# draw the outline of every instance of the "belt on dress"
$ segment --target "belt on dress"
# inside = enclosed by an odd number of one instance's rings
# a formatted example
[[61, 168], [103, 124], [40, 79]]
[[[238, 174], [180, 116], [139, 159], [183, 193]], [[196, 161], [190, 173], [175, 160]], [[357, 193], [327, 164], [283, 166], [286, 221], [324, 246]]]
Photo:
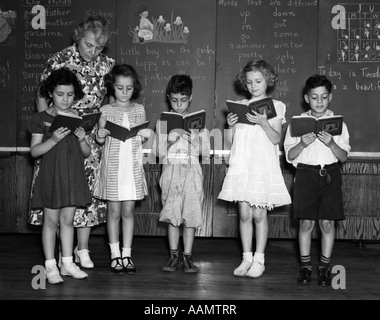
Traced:
[[322, 177], [327, 175], [327, 171], [334, 168], [338, 167], [338, 163], [336, 162], [331, 164], [325, 165], [322, 169], [322, 166], [320, 165], [309, 165], [301, 163], [298, 163], [297, 165], [297, 169], [299, 169], [313, 171], [317, 172]]

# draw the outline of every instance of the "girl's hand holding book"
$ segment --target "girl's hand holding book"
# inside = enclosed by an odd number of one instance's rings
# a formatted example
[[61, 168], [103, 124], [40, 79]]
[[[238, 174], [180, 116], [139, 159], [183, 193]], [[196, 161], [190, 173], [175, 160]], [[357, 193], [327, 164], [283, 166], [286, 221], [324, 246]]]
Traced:
[[96, 133], [96, 139], [99, 144], [103, 144], [105, 142], [105, 138], [109, 135], [110, 135], [110, 131], [106, 129], [103, 127], [99, 127]]
[[60, 141], [70, 133], [70, 130], [68, 128], [62, 127], [60, 128], [59, 128], [53, 132], [52, 137], [53, 141], [57, 143]]
[[103, 127], [99, 127], [99, 130], [98, 128], [97, 134], [98, 138], [103, 139], [105, 139], [110, 133], [111, 132]]
[[79, 142], [83, 142], [85, 139], [86, 132], [85, 131], [82, 127], [78, 127], [74, 132], [74, 133], [77, 137]]
[[261, 114], [252, 110], [252, 113], [254, 114], [247, 113], [246, 118], [251, 122], [262, 126], [264, 124], [268, 121], [265, 109], [263, 113], [264, 114]]
[[229, 127], [233, 127], [238, 121], [238, 117], [237, 115], [233, 113], [229, 113], [227, 116], [227, 123]]

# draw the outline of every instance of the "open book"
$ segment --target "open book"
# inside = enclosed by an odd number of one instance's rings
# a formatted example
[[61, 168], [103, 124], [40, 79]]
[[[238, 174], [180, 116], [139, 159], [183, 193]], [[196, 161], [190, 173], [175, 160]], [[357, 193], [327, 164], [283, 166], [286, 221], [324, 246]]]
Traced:
[[113, 122], [107, 120], [104, 128], [110, 131], [110, 136], [114, 138], [118, 139], [124, 142], [128, 139], [129, 139], [136, 136], [140, 130], [147, 128], [150, 122], [151, 121], [146, 121], [139, 124], [135, 126], [129, 128], [116, 124]]
[[317, 134], [321, 131], [325, 131], [333, 135], [340, 135], [342, 132], [343, 120], [343, 116], [339, 115], [334, 115], [334, 116], [318, 118], [319, 119], [309, 116], [293, 116], [291, 119], [291, 136], [296, 137], [302, 136], [307, 133], [313, 132]]
[[49, 129], [52, 132], [61, 127], [65, 127], [71, 130], [73, 134], [76, 128], [81, 127], [87, 132], [92, 130], [98, 122], [101, 115], [101, 112], [83, 115], [82, 117], [71, 113], [64, 113], [58, 112], [53, 121]]
[[201, 110], [195, 112], [184, 115], [184, 116], [178, 113], [174, 112], [162, 112], [160, 116], [161, 126], [161, 133], [167, 134], [171, 132], [172, 130], [177, 129], [182, 129], [186, 131], [195, 130], [201, 130], [205, 128], [206, 113], [205, 110]]
[[258, 113], [263, 114], [265, 109], [267, 116], [267, 120], [276, 117], [277, 115], [273, 102], [272, 98], [268, 97], [263, 99], [252, 102], [250, 104], [242, 103], [235, 101], [230, 100], [226, 100], [227, 107], [230, 112], [238, 115], [238, 122], [248, 124], [254, 125], [254, 123], [248, 121], [246, 117], [246, 113], [252, 113], [252, 109]]

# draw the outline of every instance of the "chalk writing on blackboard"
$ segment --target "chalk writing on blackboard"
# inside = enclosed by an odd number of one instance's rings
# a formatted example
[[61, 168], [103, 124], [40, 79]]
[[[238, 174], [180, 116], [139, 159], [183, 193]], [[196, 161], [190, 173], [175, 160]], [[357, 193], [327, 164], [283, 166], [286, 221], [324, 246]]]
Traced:
[[184, 25], [182, 18], [178, 15], [174, 20], [174, 12], [171, 13], [170, 21], [165, 20], [163, 15], [159, 15], [158, 19], [151, 17], [152, 23], [148, 17], [149, 13], [148, 6], [142, 5], [138, 8], [139, 18], [139, 25], [133, 28], [134, 27], [129, 26], [129, 34], [133, 39], [133, 43], [147, 43], [151, 42], [168, 43], [187, 43], [190, 31], [188, 27]]
[[[27, 123], [34, 112], [36, 112], [35, 101], [37, 88], [41, 77], [41, 73], [46, 66], [46, 61], [56, 52], [62, 48], [62, 43], [66, 43], [66, 39], [70, 41], [70, 36], [74, 23], [73, 13], [71, 9], [71, 4], [67, 1], [62, 1], [55, 6], [56, 1], [49, 1], [49, 5], [43, 6], [39, 6], [37, 11], [33, 1], [33, 5], [27, 2], [20, 12], [20, 16], [22, 20], [20, 31], [22, 35], [22, 40], [19, 46], [19, 61], [20, 69], [19, 73], [20, 77], [23, 81], [18, 90], [19, 97], [18, 104], [19, 115], [18, 119], [20, 128], [18, 132], [20, 143], [29, 144], [29, 137], [27, 127]], [[42, 20], [42, 16], [46, 16], [46, 21]]]
[[[316, 57], [317, 49], [317, 15], [319, 1], [313, 0], [296, 1], [296, 0], [247, 1], [219, 0], [217, 14], [217, 47], [218, 59], [215, 88], [218, 107], [215, 111], [215, 127], [226, 128], [226, 108], [219, 102], [228, 99], [240, 99], [244, 92], [238, 91], [233, 81], [238, 73], [249, 60], [263, 59], [269, 62], [279, 76], [275, 90], [270, 93], [273, 99], [281, 100], [287, 106], [286, 113], [287, 117], [299, 114], [304, 111], [302, 100], [302, 89], [305, 79], [315, 72], [315, 66], [313, 62]], [[222, 147], [228, 150], [228, 144]]]

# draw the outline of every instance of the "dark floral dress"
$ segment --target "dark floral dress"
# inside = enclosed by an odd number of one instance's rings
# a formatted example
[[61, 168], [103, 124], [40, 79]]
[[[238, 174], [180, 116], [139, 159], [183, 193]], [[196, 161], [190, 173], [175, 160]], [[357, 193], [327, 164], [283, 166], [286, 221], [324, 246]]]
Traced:
[[[45, 79], [50, 75], [52, 71], [65, 66], [75, 73], [82, 84], [82, 88], [85, 94], [84, 98], [73, 105], [73, 109], [77, 110], [79, 115], [92, 113], [100, 111], [100, 107], [106, 93], [106, 89], [104, 85], [104, 75], [110, 71], [115, 63], [115, 60], [101, 53], [94, 61], [87, 62], [82, 59], [76, 46], [77, 45], [73, 45], [59, 52], [53, 56], [47, 61], [47, 65], [41, 77], [41, 81]], [[96, 198], [92, 198], [92, 202], [86, 209], [77, 209], [74, 218], [74, 227], [92, 227], [106, 222], [106, 203]], [[91, 147], [91, 153], [89, 157], [84, 160], [85, 170], [89, 187], [92, 195], [95, 182], [95, 179], [99, 166], [101, 154], [101, 148], [96, 142], [95, 137], [96, 127], [89, 136]], [[29, 222], [34, 225], [43, 225], [43, 213], [42, 209], [32, 209], [29, 204]], [[33, 179], [31, 189], [30, 198], [32, 200], [34, 185], [40, 169], [39, 160], [36, 160], [34, 168]]]

